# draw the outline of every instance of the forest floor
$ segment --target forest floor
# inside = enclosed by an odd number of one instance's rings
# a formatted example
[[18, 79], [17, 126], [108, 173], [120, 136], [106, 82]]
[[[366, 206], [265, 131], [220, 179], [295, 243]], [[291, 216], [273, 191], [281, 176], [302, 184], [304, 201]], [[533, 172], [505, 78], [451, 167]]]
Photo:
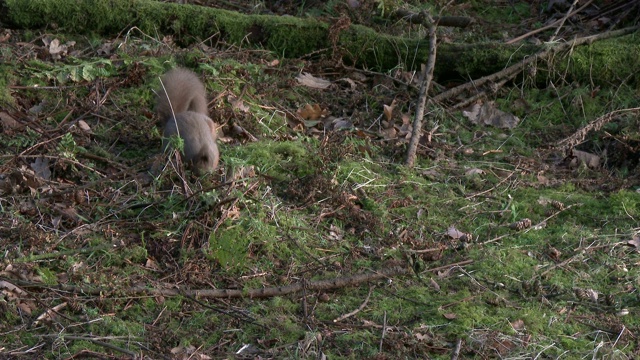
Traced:
[[[378, 72], [337, 63], [322, 52], [291, 60], [251, 46], [202, 42], [182, 49], [161, 34], [144, 34], [133, 29], [111, 38], [53, 30], [3, 29], [0, 35], [0, 196], [0, 358], [203, 359], [219, 358], [388, 359], [525, 359], [566, 358], [631, 359], [640, 357], [640, 272], [634, 268], [640, 261], [640, 78], [564, 78], [562, 74], [542, 83], [527, 76], [518, 76], [464, 108], [456, 107], [471, 95], [428, 104], [415, 166], [404, 165], [420, 88], [420, 74], [406, 69]], [[209, 93], [212, 118], [220, 124], [220, 169], [199, 177], [184, 168], [176, 154], [161, 154], [161, 137], [153, 109], [160, 76], [175, 65], [188, 68], [200, 75]], [[445, 15], [472, 17], [476, 21], [467, 28], [438, 28], [440, 43], [503, 43], [564, 17], [572, 1], [487, 1], [436, 3]], [[400, 36], [426, 36], [426, 29], [384, 16], [400, 7], [419, 12], [420, 1], [272, 1], [248, 7], [242, 2], [224, 2], [233, 11], [333, 19], [347, 13], [351, 21]], [[609, 25], [638, 23], [638, 2], [599, 1], [563, 22], [557, 37], [564, 39], [606, 32]], [[434, 79], [432, 96], [472, 79]], [[543, 42], [551, 40], [559, 24], [521, 40]], [[623, 40], [640, 47], [637, 33]], [[570, 54], [562, 54], [554, 61], [570, 63]], [[632, 4], [612, 12], [603, 11], [624, 3]]]

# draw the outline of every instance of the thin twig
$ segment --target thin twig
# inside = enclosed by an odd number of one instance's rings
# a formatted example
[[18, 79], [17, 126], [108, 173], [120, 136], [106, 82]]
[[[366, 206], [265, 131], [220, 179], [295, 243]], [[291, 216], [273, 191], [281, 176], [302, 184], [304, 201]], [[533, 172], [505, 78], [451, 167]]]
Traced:
[[[506, 44], [512, 44], [524, 39], [528, 37], [543, 31], [554, 27], [565, 20], [561, 19], [560, 19], [548, 25], [538, 29], [536, 29], [511, 40], [507, 41]], [[590, 0], [581, 7], [568, 15], [567, 17], [573, 16], [581, 11], [589, 5], [590, 5], [593, 0]]]
[[346, 314], [344, 314], [337, 318], [332, 321], [335, 323], [341, 321], [354, 315], [361, 311], [365, 308], [368, 303], [369, 300], [373, 290], [376, 286], [374, 285], [370, 287], [370, 288], [367, 296], [363, 302], [357, 309]]
[[568, 10], [566, 14], [562, 19], [562, 20], [556, 29], [553, 35], [550, 37], [549, 42], [552, 42], [558, 34], [565, 22], [569, 17], [575, 6], [578, 2], [580, 0], [574, 0], [574, 1]]
[[379, 353], [382, 353], [383, 344], [386, 333], [387, 327], [387, 312], [385, 309], [384, 314], [383, 325], [381, 337], [379, 347]]
[[581, 204], [573, 204], [565, 208], [554, 213], [543, 220], [537, 224], [525, 230], [525, 233], [530, 231], [532, 229], [537, 229], [539, 228], [549, 220], [561, 213], [564, 212], [577, 205], [583, 205]]
[[543, 59], [553, 54], [575, 46], [586, 44], [590, 44], [597, 40], [601, 40], [614, 37], [621, 36], [635, 32], [640, 28], [640, 26], [633, 26], [627, 28], [575, 39], [569, 42], [549, 44], [537, 53], [526, 57], [521, 61], [511, 66], [500, 71], [466, 83], [450, 89], [435, 96], [431, 100], [437, 103], [456, 96], [466, 91], [476, 90], [489, 83], [494, 83], [500, 80], [514, 77], [521, 72], [523, 67], [540, 59]]

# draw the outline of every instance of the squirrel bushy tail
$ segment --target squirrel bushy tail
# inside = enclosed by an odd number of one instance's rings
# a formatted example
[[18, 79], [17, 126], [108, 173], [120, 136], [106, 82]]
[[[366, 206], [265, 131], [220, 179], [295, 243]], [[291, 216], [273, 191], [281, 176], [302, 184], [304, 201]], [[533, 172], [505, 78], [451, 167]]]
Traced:
[[161, 79], [162, 83], [157, 93], [156, 106], [156, 111], [164, 128], [163, 135], [163, 151], [169, 146], [168, 138], [174, 135], [179, 135], [184, 141], [183, 155], [188, 163], [198, 172], [208, 172], [216, 169], [219, 161], [219, 154], [216, 142], [217, 134], [216, 125], [208, 116], [206, 93], [204, 85], [194, 73], [182, 68], [176, 68], [166, 73]]

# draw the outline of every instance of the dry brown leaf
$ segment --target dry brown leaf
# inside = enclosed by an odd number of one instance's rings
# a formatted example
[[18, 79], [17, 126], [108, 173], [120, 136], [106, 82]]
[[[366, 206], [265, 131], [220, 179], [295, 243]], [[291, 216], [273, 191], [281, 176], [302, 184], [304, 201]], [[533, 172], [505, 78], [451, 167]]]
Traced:
[[303, 107], [298, 109], [296, 112], [298, 116], [305, 120], [317, 120], [329, 114], [326, 109], [322, 109], [319, 104], [307, 104]]
[[553, 260], [557, 262], [558, 261], [560, 260], [562, 254], [559, 250], [554, 247], [550, 247], [547, 252], [548, 256]]
[[11, 30], [9, 29], [4, 29], [3, 33], [1, 34], [0, 35], [0, 43], [7, 42], [11, 37]]
[[486, 173], [481, 169], [475, 168], [473, 168], [466, 171], [465, 170], [465, 175], [469, 176], [476, 175], [482, 175]]
[[31, 167], [34, 171], [36, 175], [45, 180], [50, 180], [51, 174], [51, 172], [49, 166], [49, 159], [47, 158], [41, 157], [37, 157], [34, 162], [30, 164]]
[[17, 304], [17, 307], [23, 312], [27, 315], [29, 316], [32, 314], [32, 310], [34, 310], [26, 303], [22, 302]]
[[80, 129], [84, 132], [90, 134], [92, 134], [92, 131], [90, 126], [83, 120], [79, 120], [77, 124]]
[[383, 105], [383, 112], [385, 116], [386, 120], [390, 122], [392, 120], [393, 112], [394, 109], [397, 103], [395, 99], [394, 99], [390, 105]]
[[473, 236], [473, 235], [469, 233], [465, 233], [456, 229], [454, 226], [452, 226], [448, 228], [447, 233], [448, 236], [454, 239], [458, 239], [464, 241], [468, 241], [472, 240]]
[[146, 261], [145, 267], [149, 269], [155, 270], [159, 270], [160, 269], [156, 262], [153, 260], [148, 258]]
[[519, 123], [520, 119], [514, 115], [503, 111], [495, 107], [495, 103], [491, 101], [483, 104], [482, 102], [478, 102], [470, 107], [467, 111], [462, 111], [463, 116], [467, 117], [473, 124], [482, 124], [502, 128], [512, 129]]
[[452, 320], [457, 318], [457, 315], [453, 313], [447, 313], [443, 314], [444, 317], [449, 320]]
[[82, 220], [81, 219], [76, 209], [72, 207], [70, 207], [66, 204], [62, 203], [53, 203], [54, 207], [58, 212], [61, 215], [70, 220], [78, 221]]
[[355, 91], [357, 89], [357, 85], [354, 80], [353, 80], [349, 78], [343, 78], [338, 80], [341, 81], [345, 82], [349, 84], [350, 88], [351, 91]]
[[515, 331], [520, 331], [525, 329], [525, 325], [523, 320], [519, 319], [512, 322], [511, 321], [511, 325]]
[[322, 89], [327, 89], [331, 85], [330, 81], [320, 78], [314, 76], [308, 73], [302, 73], [297, 76], [296, 79], [300, 84], [311, 88]]
[[241, 213], [238, 207], [237, 206], [233, 206], [228, 209], [222, 211], [227, 216], [225, 217], [232, 220], [236, 220], [240, 218]]
[[67, 302], [63, 302], [47, 310], [39, 316], [37, 318], [33, 323], [33, 326], [37, 326], [42, 322], [50, 322], [55, 318], [57, 317], [58, 313], [61, 310], [66, 307], [68, 303]]
[[632, 240], [630, 240], [626, 243], [636, 248], [637, 250], [640, 246], [640, 235], [637, 234], [633, 236]]
[[441, 289], [439, 284], [432, 278], [430, 278], [430, 285], [433, 287], [436, 292], [439, 292], [440, 290]]
[[236, 95], [230, 94], [227, 97], [227, 101], [231, 104], [233, 109], [236, 109], [242, 112], [247, 113], [249, 112], [249, 107], [245, 105], [244, 104], [243, 99], [235, 96]]
[[0, 124], [2, 124], [2, 128], [4, 133], [8, 135], [14, 134], [13, 133], [13, 131], [21, 126], [21, 124], [5, 111], [0, 111]]
[[538, 182], [542, 185], [546, 186], [550, 183], [548, 178], [542, 175], [537, 175]]
[[396, 139], [397, 137], [397, 132], [395, 128], [393, 127], [385, 129], [383, 129], [381, 130], [381, 134], [380, 134], [385, 140], [389, 140]]
[[60, 59], [64, 56], [66, 56], [69, 48], [75, 46], [75, 41], [70, 41], [65, 44], [61, 44], [59, 39], [55, 39], [51, 40], [45, 37], [43, 41], [47, 47], [49, 53], [53, 59]]

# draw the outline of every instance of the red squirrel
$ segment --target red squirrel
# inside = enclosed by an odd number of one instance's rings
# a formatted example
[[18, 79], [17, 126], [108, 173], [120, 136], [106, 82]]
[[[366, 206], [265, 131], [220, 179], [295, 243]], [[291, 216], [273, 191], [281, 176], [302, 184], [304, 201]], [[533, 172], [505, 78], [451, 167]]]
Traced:
[[205, 87], [198, 77], [192, 71], [181, 68], [174, 68], [161, 77], [161, 86], [157, 92], [156, 108], [160, 121], [164, 123], [163, 140], [162, 146], [164, 151], [169, 147], [168, 138], [174, 135], [180, 136], [184, 140], [183, 154], [186, 161], [198, 172], [210, 172], [217, 168], [219, 160], [219, 151], [216, 143], [217, 135], [216, 124], [209, 118], [208, 113]]

